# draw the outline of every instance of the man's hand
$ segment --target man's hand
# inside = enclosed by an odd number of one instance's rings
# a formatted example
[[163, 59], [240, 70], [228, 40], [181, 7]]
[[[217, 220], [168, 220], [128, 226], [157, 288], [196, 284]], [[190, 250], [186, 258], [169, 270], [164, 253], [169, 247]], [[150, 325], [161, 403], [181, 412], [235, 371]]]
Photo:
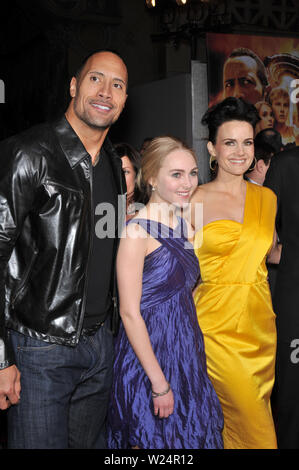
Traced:
[[16, 366], [13, 365], [4, 369], [0, 370], [0, 409], [4, 410], [8, 408], [12, 405], [19, 403], [20, 397], [21, 388], [20, 377], [20, 373]]

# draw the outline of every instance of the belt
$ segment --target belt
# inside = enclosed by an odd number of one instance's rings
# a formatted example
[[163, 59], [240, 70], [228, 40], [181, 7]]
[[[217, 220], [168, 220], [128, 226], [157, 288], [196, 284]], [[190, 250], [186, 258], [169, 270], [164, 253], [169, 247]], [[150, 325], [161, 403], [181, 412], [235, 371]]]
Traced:
[[90, 336], [94, 334], [104, 325], [105, 321], [101, 321], [103, 322], [96, 323], [94, 326], [87, 328], [83, 328], [81, 332], [81, 335]]

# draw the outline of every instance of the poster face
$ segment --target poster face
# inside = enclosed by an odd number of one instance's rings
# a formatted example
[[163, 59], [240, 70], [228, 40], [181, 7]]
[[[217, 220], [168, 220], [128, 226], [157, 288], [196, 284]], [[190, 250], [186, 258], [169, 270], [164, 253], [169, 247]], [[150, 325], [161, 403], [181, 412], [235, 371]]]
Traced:
[[280, 132], [284, 146], [288, 144], [299, 145], [299, 38], [290, 38], [244, 35], [222, 34], [208, 33], [207, 38], [208, 66], [209, 106], [229, 96], [241, 97], [255, 105], [258, 110], [261, 120], [256, 127], [256, 133], [263, 129], [273, 127]]

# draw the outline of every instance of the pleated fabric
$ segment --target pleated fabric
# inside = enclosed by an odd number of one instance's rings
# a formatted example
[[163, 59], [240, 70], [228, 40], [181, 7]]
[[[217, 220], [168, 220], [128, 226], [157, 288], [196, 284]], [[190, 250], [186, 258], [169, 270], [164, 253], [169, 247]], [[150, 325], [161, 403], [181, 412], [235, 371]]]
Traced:
[[154, 415], [151, 394], [151, 385], [130, 344], [122, 325], [115, 346], [115, 359], [113, 388], [108, 420], [108, 447], [114, 449], [125, 449], [136, 446], [143, 449], [180, 449], [223, 448], [221, 432], [223, 425], [223, 416], [219, 401], [207, 373], [203, 337], [198, 324], [192, 293], [192, 288], [196, 282], [199, 274], [198, 262], [192, 246], [187, 240], [184, 234], [186, 229], [183, 219], [179, 218], [179, 223], [174, 230], [162, 224], [151, 220], [133, 219], [128, 223], [137, 223], [162, 244], [145, 258], [141, 304], [141, 313], [146, 325], [154, 352], [166, 378], [171, 384], [175, 399], [174, 413], [167, 418], [162, 419]]
[[221, 403], [224, 415], [224, 428], [223, 433], [224, 449], [272, 449], [277, 447], [275, 431], [272, 416], [270, 397], [274, 381], [276, 346], [276, 332], [275, 319], [267, 277], [266, 256], [272, 244], [276, 211], [276, 197], [271, 190], [247, 182], [247, 190], [243, 224], [230, 220], [217, 220], [204, 226], [203, 233], [196, 234], [195, 249], [200, 265], [202, 281], [195, 293], [195, 300], [199, 324], [204, 336], [207, 359], [208, 372]]

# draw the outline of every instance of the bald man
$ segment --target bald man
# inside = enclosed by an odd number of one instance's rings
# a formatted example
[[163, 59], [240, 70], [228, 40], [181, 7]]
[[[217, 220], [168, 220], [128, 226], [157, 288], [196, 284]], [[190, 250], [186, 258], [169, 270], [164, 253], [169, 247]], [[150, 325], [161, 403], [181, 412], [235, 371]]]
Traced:
[[[105, 448], [105, 421], [111, 385], [113, 360], [113, 343], [112, 328], [117, 329], [118, 318], [116, 289], [114, 272], [117, 243], [117, 208], [118, 196], [125, 194], [126, 188], [121, 161], [115, 153], [107, 136], [109, 129], [118, 119], [126, 103], [128, 75], [126, 65], [117, 54], [109, 51], [98, 51], [86, 59], [70, 82], [70, 102], [65, 115], [55, 122], [37, 126], [0, 144], [1, 171], [0, 182], [1, 217], [0, 230], [1, 278], [0, 299], [0, 409], [8, 409], [8, 448], [38, 449], [71, 448]], [[111, 221], [113, 236], [98, 236], [97, 224], [101, 222], [102, 212], [97, 209], [102, 202], [111, 208], [116, 217]]]

